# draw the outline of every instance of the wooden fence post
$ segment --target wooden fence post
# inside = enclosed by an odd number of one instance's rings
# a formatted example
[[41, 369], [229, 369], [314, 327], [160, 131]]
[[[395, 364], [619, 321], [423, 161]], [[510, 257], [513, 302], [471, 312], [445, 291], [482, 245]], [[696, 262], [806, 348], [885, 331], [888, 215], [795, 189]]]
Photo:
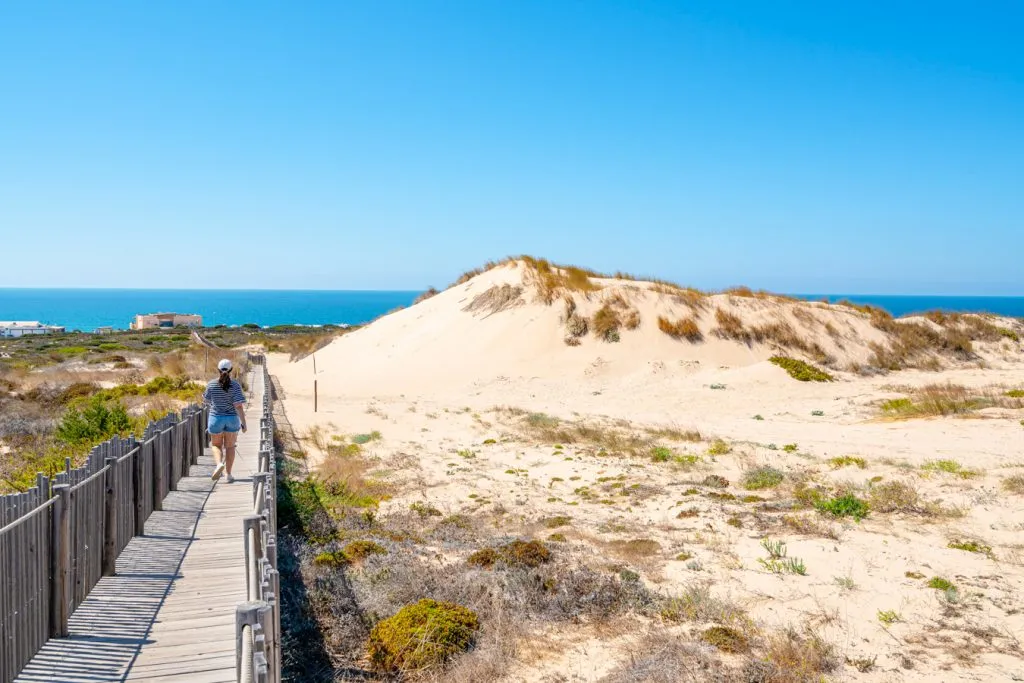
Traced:
[[70, 510], [70, 485], [58, 485], [53, 487], [55, 500], [52, 508], [51, 545], [52, 556], [51, 581], [51, 599], [50, 632], [51, 637], [67, 637], [69, 631], [68, 626], [71, 591], [70, 586], [71, 545]]
[[104, 528], [102, 556], [102, 576], [114, 576], [116, 572], [118, 524], [118, 514], [117, 495], [118, 491], [117, 472], [117, 456], [106, 457]]
[[260, 523], [263, 518], [259, 515], [247, 515], [243, 520], [243, 526], [247, 588], [247, 596], [251, 601], [259, 598], [258, 579], [257, 569], [259, 565], [259, 560], [263, 555]]
[[162, 510], [167, 465], [165, 461], [163, 445], [164, 441], [161, 437], [159, 431], [157, 431], [153, 443], [153, 472], [154, 476], [153, 487], [153, 510], [158, 512]]
[[134, 536], [143, 536], [145, 528], [145, 513], [144, 492], [148, 487], [144, 486], [143, 481], [144, 464], [143, 461], [144, 442], [140, 442], [137, 447], [132, 464], [133, 492], [135, 511], [135, 521]]

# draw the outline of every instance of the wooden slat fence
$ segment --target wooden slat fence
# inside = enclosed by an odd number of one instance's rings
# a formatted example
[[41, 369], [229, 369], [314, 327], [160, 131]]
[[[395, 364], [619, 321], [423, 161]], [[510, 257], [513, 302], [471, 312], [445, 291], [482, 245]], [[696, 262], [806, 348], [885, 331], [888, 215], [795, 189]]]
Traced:
[[114, 438], [94, 448], [81, 467], [74, 468], [68, 459], [64, 470], [50, 479], [39, 473], [35, 487], [24, 493], [0, 496], [0, 683], [10, 683], [50, 637], [67, 636], [69, 617], [104, 575], [114, 575], [116, 558], [135, 535], [143, 535], [145, 521], [196, 462], [205, 445], [206, 410], [195, 405], [148, 424], [141, 440]]
[[253, 513], [244, 519], [242, 532], [245, 545], [247, 588], [247, 601], [236, 608], [236, 673], [238, 683], [281, 683], [281, 652], [280, 581], [277, 565], [277, 471], [274, 440], [274, 424], [272, 408], [272, 386], [265, 361], [262, 357], [255, 357], [250, 360], [262, 374], [263, 388], [263, 414], [260, 425], [259, 468], [253, 479]]

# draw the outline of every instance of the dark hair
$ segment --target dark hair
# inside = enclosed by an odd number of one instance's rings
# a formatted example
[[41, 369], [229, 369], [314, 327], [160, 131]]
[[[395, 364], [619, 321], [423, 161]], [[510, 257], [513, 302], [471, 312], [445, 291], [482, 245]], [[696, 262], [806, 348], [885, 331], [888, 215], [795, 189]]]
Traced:
[[230, 370], [221, 370], [218, 382], [222, 389], [226, 392], [228, 391], [231, 385]]

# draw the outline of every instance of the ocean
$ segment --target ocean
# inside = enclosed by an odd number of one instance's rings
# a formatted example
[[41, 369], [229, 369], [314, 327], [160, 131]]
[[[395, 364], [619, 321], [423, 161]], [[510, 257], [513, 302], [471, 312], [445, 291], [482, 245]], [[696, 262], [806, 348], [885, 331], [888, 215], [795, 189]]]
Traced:
[[45, 324], [62, 326], [69, 330], [92, 331], [99, 327], [110, 326], [116, 329], [127, 329], [136, 314], [159, 312], [192, 313], [202, 315], [204, 326], [255, 324], [266, 326], [285, 324], [321, 325], [326, 324], [359, 324], [368, 322], [397, 307], [410, 305], [419, 293], [406, 291], [311, 291], [289, 290], [176, 290], [80, 289], [16, 289], [0, 288], [0, 320], [37, 320]]
[[[46, 324], [65, 326], [69, 330], [91, 331], [103, 325], [125, 330], [137, 313], [168, 312], [201, 314], [206, 326], [254, 323], [263, 326], [286, 324], [320, 325], [327, 324], [359, 324], [368, 322], [397, 307], [410, 305], [419, 293], [414, 291], [310, 291], [288, 290], [144, 290], [108, 289], [32, 289], [0, 288], [0, 320], [37, 320]], [[836, 301], [846, 298], [856, 303], [879, 306], [898, 316], [938, 309], [961, 312], [985, 312], [1024, 318], [1024, 297], [917, 296], [873, 295], [799, 294], [800, 298]]]

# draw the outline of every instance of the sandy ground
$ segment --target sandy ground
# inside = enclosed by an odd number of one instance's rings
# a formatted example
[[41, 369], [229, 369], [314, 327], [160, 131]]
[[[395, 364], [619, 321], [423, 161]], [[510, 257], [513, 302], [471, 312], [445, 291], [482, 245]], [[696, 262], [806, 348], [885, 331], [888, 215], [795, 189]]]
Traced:
[[[762, 628], [810, 627], [838, 647], [849, 662], [835, 677], [872, 681], [1024, 681], [1024, 534], [1024, 497], [1002, 489], [1004, 478], [1024, 472], [1024, 410], [992, 407], [969, 416], [902, 420], [880, 419], [879, 401], [904, 395], [905, 387], [945, 382], [994, 391], [1024, 387], [1020, 348], [1008, 342], [986, 349], [984, 368], [969, 364], [939, 372], [906, 371], [867, 377], [841, 371], [831, 383], [797, 382], [766, 360], [774, 350], [708, 337], [701, 345], [673, 340], [655, 328], [657, 297], [639, 293], [641, 325], [615, 345], [587, 337], [579, 347], [566, 347], [560, 307], [526, 302], [498, 311], [463, 310], [490, 287], [523, 282], [517, 270], [503, 267], [340, 339], [316, 354], [319, 411], [313, 414], [313, 358], [290, 364], [286, 356], [270, 356], [271, 371], [281, 385], [287, 416], [300, 436], [317, 426], [330, 436], [379, 431], [383, 437], [366, 448], [383, 462], [414, 462], [392, 473], [399, 493], [383, 506], [398, 509], [423, 499], [447, 512], [481, 513], [494, 504], [509, 509], [517, 532], [542, 538], [552, 532], [539, 522], [559, 514], [572, 518], [558, 533], [637, 569], [646, 583], [669, 594], [695, 582], [712, 582], [715, 592], [740, 602]], [[504, 680], [596, 681], [634, 653], [640, 631], [659, 625], [637, 623], [624, 634], [573, 629], [539, 634]], [[793, 482], [805, 479], [822, 486], [842, 485], [865, 497], [873, 484], [907, 482], [926, 500], [963, 511], [960, 516], [873, 512], [861, 522], [826, 517], [813, 510], [792, 510]], [[673, 454], [666, 463], [643, 454], [611, 456], [583, 438], [569, 444], [546, 441], [529, 425], [540, 412], [567, 425], [582, 423], [663, 446]], [[804, 304], [816, 318], [811, 327], [833, 322], [840, 335], [807, 329], [843, 365], [862, 361], [877, 333], [862, 318], [834, 308]], [[803, 560], [807, 575], [771, 573], [763, 563], [765, 538], [785, 541], [789, 557]], [[785, 481], [776, 488], [748, 491], [739, 484], [745, 470], [767, 465], [784, 472]], [[771, 301], [735, 303], [747, 320], [790, 314]], [[939, 459], [956, 461], [977, 474], [969, 478], [922, 467]], [[622, 541], [652, 538], [657, 550], [642, 556], [625, 551]], [[925, 586], [930, 577], [944, 577], [958, 587], [953, 596]], [[804, 534], [781, 520], [786, 516], [810, 519], [819, 529]], [[991, 547], [990, 553], [967, 552], [948, 545], [970, 539]], [[863, 458], [866, 466], [832, 467], [829, 458], [848, 455]], [[700, 441], [679, 441], [659, 430], [700, 431]], [[708, 497], [721, 491], [763, 498], [752, 503]], [[704, 485], [709, 474], [726, 478], [727, 489]], [[728, 443], [729, 453], [708, 453], [717, 438]], [[899, 621], [883, 625], [879, 612], [895, 612]], [[870, 672], [859, 672], [854, 663], [875, 658]]]

